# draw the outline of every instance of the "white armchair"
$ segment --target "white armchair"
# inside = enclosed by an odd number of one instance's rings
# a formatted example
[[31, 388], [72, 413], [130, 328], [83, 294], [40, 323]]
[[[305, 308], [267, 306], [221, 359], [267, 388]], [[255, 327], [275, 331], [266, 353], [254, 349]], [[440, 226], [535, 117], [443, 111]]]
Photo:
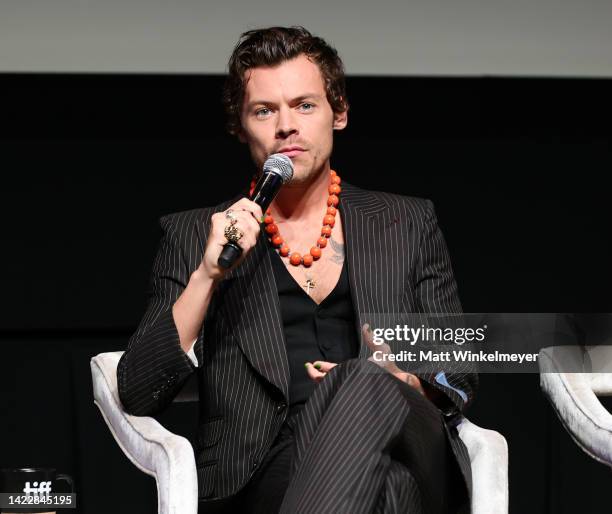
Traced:
[[[198, 514], [198, 497], [196, 468], [193, 448], [186, 438], [170, 433], [153, 418], [133, 416], [124, 412], [118, 396], [116, 370], [118, 362], [123, 352], [100, 353], [91, 360], [94, 400], [118, 445], [126, 455], [139, 469], [155, 478], [158, 492], [158, 514]], [[508, 510], [508, 453], [506, 439], [497, 432], [480, 428], [464, 418], [458, 427], [459, 434], [468, 449], [472, 466], [473, 497], [472, 502], [472, 514], [506, 514]]]
[[[540, 385], [563, 425], [579, 447], [591, 457], [607, 465], [612, 467], [612, 415], [599, 401], [598, 396], [612, 396], [612, 345], [592, 347], [587, 350], [579, 346], [550, 346], [539, 351]], [[585, 368], [589, 370], [594, 368], [595, 372], [573, 372]], [[607, 367], [611, 372], [600, 372]]]
[[196, 514], [198, 509], [198, 489], [195, 458], [191, 443], [185, 438], [171, 433], [156, 420], [150, 417], [142, 417], [130, 415], [124, 412], [118, 396], [117, 376], [116, 371], [119, 360], [123, 352], [101, 353], [91, 359], [94, 400], [119, 447], [138, 469], [155, 478], [158, 492], [158, 514]]

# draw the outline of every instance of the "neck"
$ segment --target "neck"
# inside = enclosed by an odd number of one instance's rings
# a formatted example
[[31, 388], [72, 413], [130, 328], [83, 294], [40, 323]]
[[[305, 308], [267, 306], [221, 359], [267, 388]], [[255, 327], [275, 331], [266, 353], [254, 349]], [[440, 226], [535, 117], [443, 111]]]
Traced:
[[327, 200], [329, 195], [328, 190], [330, 183], [330, 167], [328, 162], [310, 181], [302, 183], [288, 184], [281, 189], [272, 204], [271, 209], [273, 217], [278, 221], [296, 221], [300, 219], [308, 219], [314, 217], [322, 217], [327, 204]]

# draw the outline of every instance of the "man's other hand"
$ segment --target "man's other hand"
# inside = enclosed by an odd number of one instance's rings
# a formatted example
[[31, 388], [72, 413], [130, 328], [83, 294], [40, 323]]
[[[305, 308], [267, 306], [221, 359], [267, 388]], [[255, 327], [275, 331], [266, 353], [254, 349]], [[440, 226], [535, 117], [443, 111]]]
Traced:
[[[403, 372], [394, 362], [386, 359], [374, 359], [373, 355], [368, 359], [390, 372], [398, 379], [413, 387], [423, 395], [427, 396], [419, 378], [415, 375], [407, 372]], [[385, 343], [381, 344], [375, 344], [373, 341], [373, 334], [368, 324], [364, 324], [362, 327], [362, 337], [368, 347], [373, 353], [376, 351], [380, 351], [385, 355], [390, 353], [391, 349], [389, 345]]]
[[313, 362], [306, 362], [305, 367], [310, 378], [317, 383], [321, 381], [327, 374], [331, 369], [338, 364], [326, 361], [315, 361]]
[[[338, 364], [326, 361], [315, 361], [313, 362], [306, 362], [305, 365], [306, 370], [310, 378], [317, 383], [321, 381], [333, 367], [334, 367]], [[425, 392], [422, 386], [420, 379], [414, 375], [406, 372], [402, 372], [399, 368], [394, 372], [387, 370], [399, 379], [418, 390], [421, 394], [425, 395]]]

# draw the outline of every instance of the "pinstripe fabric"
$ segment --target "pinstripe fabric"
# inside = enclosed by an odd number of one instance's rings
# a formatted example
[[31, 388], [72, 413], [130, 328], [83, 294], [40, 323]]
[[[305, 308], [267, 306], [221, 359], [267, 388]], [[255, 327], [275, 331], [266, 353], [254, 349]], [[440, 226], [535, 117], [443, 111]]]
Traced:
[[[237, 197], [215, 207], [191, 210], [162, 217], [160, 223], [164, 232], [153, 268], [148, 307], [118, 366], [119, 395], [126, 411], [138, 415], [152, 414], [167, 406], [190, 374], [197, 369], [200, 387], [200, 418], [196, 456], [201, 497], [224, 497], [235, 493], [247, 482], [268, 450], [287, 415], [289, 371], [277, 292], [264, 234], [242, 264], [227, 275], [214, 294], [195, 348], [200, 368], [196, 368], [181, 348], [172, 315], [172, 305], [186, 286], [191, 273], [200, 265], [212, 214], [223, 210], [236, 201]], [[387, 193], [365, 191], [344, 182], [340, 211], [342, 218], [352, 298], [359, 325], [366, 321], [362, 314], [377, 312], [459, 312], [460, 306], [445, 243], [438, 228], [431, 202]], [[471, 481], [468, 455], [454, 428], [447, 425], [448, 438], [469, 486]], [[469, 404], [473, 397], [477, 381], [475, 375], [467, 373], [447, 373], [448, 384], [466, 392]], [[466, 405], [456, 392], [437, 383], [432, 373], [420, 377], [446, 394], [461, 411]]]
[[415, 390], [370, 361], [362, 359], [351, 359], [336, 366], [316, 388], [295, 422], [295, 446], [292, 476], [279, 514], [357, 514], [361, 513], [400, 514], [413, 513], [446, 514], [463, 492], [460, 482], [450, 484], [454, 469], [447, 465], [447, 440], [442, 416], [438, 409]]
[[392, 460], [386, 473], [385, 480], [382, 489], [383, 493], [379, 495], [377, 504], [373, 512], [377, 514], [399, 513], [403, 514], [424, 512], [420, 496], [418, 491], [419, 487], [414, 478], [401, 463]]

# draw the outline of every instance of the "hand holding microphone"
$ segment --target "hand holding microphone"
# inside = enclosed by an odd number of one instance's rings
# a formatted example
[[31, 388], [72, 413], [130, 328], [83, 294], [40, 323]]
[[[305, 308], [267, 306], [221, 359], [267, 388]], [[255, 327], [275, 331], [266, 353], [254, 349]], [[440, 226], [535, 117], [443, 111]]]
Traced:
[[254, 189], [250, 199], [244, 198], [230, 206], [226, 211], [213, 214], [211, 221], [211, 227], [202, 263], [207, 273], [211, 278], [220, 279], [229, 268], [243, 260], [251, 249], [256, 245], [260, 230], [260, 225], [263, 214], [272, 202], [282, 185], [290, 181], [293, 175], [293, 162], [283, 154], [273, 154], [265, 161], [262, 173]]
[[[238, 241], [243, 259], [255, 245], [260, 231], [259, 221], [262, 215], [262, 210], [258, 205], [247, 198], [243, 198], [230, 206], [226, 211], [213, 214], [211, 218], [211, 225], [201, 266], [206, 276], [217, 280], [221, 279], [227, 270], [218, 264], [219, 257], [223, 250], [224, 246], [228, 241], [225, 232], [228, 226], [240, 231], [241, 236]], [[242, 258], [235, 262], [241, 262]]]
[[[282, 154], [273, 154], [264, 162], [263, 171], [253, 191], [251, 199], [253, 203], [257, 204], [263, 213], [269, 206], [280, 189], [282, 185], [290, 181], [293, 175], [293, 163], [288, 157]], [[228, 269], [238, 260], [244, 250], [239, 243], [243, 234], [237, 226], [237, 220], [231, 220], [230, 225], [224, 229], [224, 235], [228, 241], [225, 245], [218, 259], [218, 265], [224, 269]], [[262, 219], [260, 215], [259, 219], [260, 223]]]

